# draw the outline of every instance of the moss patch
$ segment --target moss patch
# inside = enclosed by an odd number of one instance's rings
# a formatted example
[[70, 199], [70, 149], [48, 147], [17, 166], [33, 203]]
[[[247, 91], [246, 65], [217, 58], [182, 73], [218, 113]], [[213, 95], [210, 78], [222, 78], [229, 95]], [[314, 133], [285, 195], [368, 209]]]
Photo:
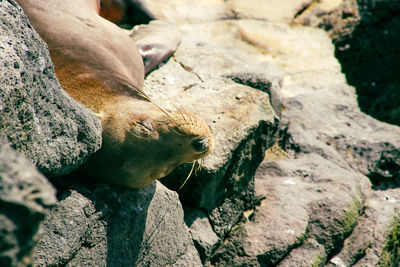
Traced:
[[392, 267], [398, 266], [398, 265], [400, 261], [400, 214], [399, 217], [395, 218], [391, 225], [391, 229], [389, 233], [388, 232], [387, 240], [386, 244], [382, 250], [380, 258], [378, 264], [378, 266], [387, 267]]
[[343, 219], [343, 232], [345, 237], [347, 237], [353, 230], [357, 223], [360, 212], [362, 207], [361, 203], [358, 199], [354, 198], [353, 197], [353, 201], [349, 207], [345, 212]]
[[324, 255], [318, 254], [314, 257], [314, 258], [310, 266], [311, 267], [320, 267], [325, 265], [326, 257], [322, 256]]

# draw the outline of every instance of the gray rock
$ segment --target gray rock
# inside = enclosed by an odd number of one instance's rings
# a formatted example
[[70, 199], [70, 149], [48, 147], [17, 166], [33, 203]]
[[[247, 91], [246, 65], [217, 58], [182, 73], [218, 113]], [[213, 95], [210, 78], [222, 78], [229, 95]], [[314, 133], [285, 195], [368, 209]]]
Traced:
[[359, 104], [362, 111], [382, 121], [394, 124], [400, 125], [400, 109], [398, 105], [400, 94], [398, 90], [399, 84], [397, 78], [397, 65], [398, 59], [395, 55], [399, 52], [398, 48], [391, 44], [399, 42], [400, 26], [398, 16], [400, 5], [399, 1], [385, 0], [342, 0], [336, 1], [324, 0], [306, 7], [294, 20], [298, 23], [326, 30], [336, 45], [336, 57], [340, 60], [343, 70], [347, 77], [349, 84], [356, 86]]
[[[55, 265], [64, 265], [68, 263], [80, 249], [89, 237], [92, 237], [91, 233], [93, 228], [100, 224], [100, 220], [105, 212], [97, 211], [92, 202], [76, 191], [71, 191], [69, 196], [64, 195], [58, 205], [52, 209], [41, 226], [42, 235], [38, 243], [34, 256], [34, 263], [36, 266]], [[100, 261], [106, 255], [97, 255]], [[102, 239], [98, 238], [97, 242], [100, 242], [106, 239], [103, 237]], [[93, 231], [95, 235], [97, 231]]]
[[[186, 110], [199, 115], [209, 124], [214, 137], [214, 151], [204, 159], [203, 167], [188, 182], [182, 189], [180, 193], [186, 200], [206, 209], [212, 209], [227, 196], [244, 191], [258, 163], [263, 159], [263, 154], [274, 134], [277, 126], [277, 118], [269, 102], [268, 94], [233, 82], [229, 80], [215, 80], [205, 82], [195, 86], [179, 95], [179, 100], [183, 103]], [[173, 188], [179, 189], [189, 172], [191, 163], [184, 169], [179, 169], [170, 175], [169, 181], [173, 181]], [[240, 118], [248, 118], [241, 122]]]
[[[185, 34], [181, 45], [175, 54], [175, 59], [187, 70], [196, 74], [203, 81], [209, 80], [218, 77], [228, 78], [236, 82], [268, 93], [272, 107], [277, 115], [280, 116], [281, 110], [280, 89], [283, 73], [275, 64], [262, 60], [251, 50], [240, 49], [241, 44], [233, 38], [240, 30], [240, 26], [236, 23], [232, 21], [219, 22], [193, 25], [185, 25], [181, 26], [181, 30]], [[215, 31], [221, 31], [221, 35], [215, 36]]]
[[209, 38], [203, 37], [209, 35], [220, 23], [212, 24], [188, 25], [180, 28], [183, 32], [183, 40], [173, 58], [153, 72], [145, 79], [144, 90], [161, 106], [172, 109], [183, 108], [187, 111], [195, 114], [205, 120], [213, 131], [215, 145], [212, 153], [204, 159], [202, 169], [195, 172], [182, 189], [180, 189], [188, 175], [192, 165], [187, 164], [179, 168], [161, 181], [170, 188], [178, 190], [183, 201], [195, 207], [203, 208], [209, 212], [213, 228], [219, 236], [224, 236], [239, 219], [242, 213], [252, 202], [252, 177], [257, 166], [262, 159], [266, 148], [272, 145], [278, 122], [278, 115], [281, 111], [278, 91], [282, 72], [273, 65], [254, 59], [245, 65], [241, 63], [248, 58], [249, 54], [217, 42]]
[[192, 238], [197, 250], [198, 251], [203, 263], [209, 258], [216, 247], [218, 243], [219, 239], [215, 233], [212, 228], [209, 220], [206, 213], [199, 209], [191, 208], [187, 207], [183, 209], [185, 214], [184, 218], [185, 222], [189, 229]]
[[194, 2], [190, 0], [171, 0], [167, 2], [154, 0], [127, 0], [129, 1], [139, 3], [140, 7], [152, 15], [153, 18], [168, 21], [174, 24], [188, 23], [195, 23], [218, 20], [233, 16], [233, 13], [228, 12], [225, 1], [221, 0], [204, 0], [200, 2]]
[[[360, 190], [363, 194], [361, 204], [368, 215], [356, 216], [355, 208], [360, 205], [357, 201], [353, 202], [353, 209], [347, 208], [351, 212], [346, 215], [352, 222], [348, 228], [331, 221], [324, 213], [337, 218], [342, 209], [333, 208], [341, 202], [330, 203], [325, 200], [308, 206], [310, 217], [314, 216], [315, 223], [310, 223], [309, 229], [315, 233], [312, 238], [324, 245], [325, 255], [337, 255], [330, 260], [331, 264], [350, 266], [354, 264], [361, 266], [370, 266], [383, 263], [395, 266], [399, 260], [393, 245], [393, 241], [398, 232], [398, 204], [399, 150], [400, 129], [375, 120], [359, 111], [353, 88], [347, 86], [336, 62], [324, 59], [320, 65], [330, 71], [323, 76], [314, 66], [318, 56], [334, 50], [331, 44], [321, 45], [323, 38], [310, 42], [306, 38], [317, 37], [316, 32], [296, 41], [303, 43], [302, 51], [298, 50], [290, 34], [281, 39], [282, 51], [292, 51], [294, 55], [278, 59], [283, 70], [287, 73], [281, 91], [284, 96], [284, 111], [282, 115], [282, 130], [289, 154], [295, 159], [315, 153], [328, 160], [344, 171], [356, 172], [370, 177], [374, 189], [385, 190], [371, 193], [365, 186]], [[307, 66], [302, 66], [300, 60], [305, 57], [309, 58]], [[348, 187], [354, 179], [350, 179], [343, 186]], [[315, 161], [318, 168], [322, 167], [320, 161]], [[326, 235], [326, 229], [332, 229], [330, 233]], [[320, 48], [312, 47], [319, 42]], [[367, 218], [386, 218], [373, 220]], [[354, 226], [356, 221], [358, 225], [351, 231]], [[393, 204], [388, 205], [389, 198]], [[327, 52], [321, 52], [322, 47]], [[341, 246], [345, 247], [339, 252]], [[386, 201], [384, 195], [388, 195]], [[300, 67], [304, 70], [299, 72]]]
[[[215, 213], [213, 224], [214, 229], [220, 235], [224, 235], [239, 218], [246, 205], [242, 201], [226, 200], [231, 203], [238, 202], [232, 209], [236, 213], [229, 216], [229, 221], [219, 220], [219, 211], [223, 208], [217, 208], [229, 196], [233, 197], [243, 193], [243, 198], [251, 198], [251, 192], [247, 193], [252, 176], [258, 163], [262, 160], [265, 149], [271, 145], [278, 120], [276, 113], [270, 104], [270, 95], [274, 95], [274, 106], [280, 110], [278, 94], [272, 91], [279, 89], [281, 71], [270, 64], [255, 59], [246, 64], [241, 64], [248, 59], [248, 54], [206, 37], [221, 23], [213, 24], [187, 25], [181, 28], [183, 35], [183, 40], [171, 61], [180, 63], [178, 64], [169, 62], [152, 73], [149, 78], [156, 81], [163, 81], [164, 95], [168, 95], [186, 110], [195, 114], [205, 119], [214, 135], [215, 147], [213, 153], [204, 160], [203, 168], [197, 172], [179, 192], [184, 201], [194, 206], [204, 208]], [[179, 190], [192, 166], [188, 164], [161, 181], [170, 187]], [[145, 83], [144, 89], [151, 92], [155, 87]], [[165, 76], [165, 67], [174, 70]], [[257, 85], [258, 88], [252, 88], [251, 85]], [[271, 71], [263, 74], [266, 69]], [[189, 78], [185, 84], [185, 77]]]
[[[353, 171], [345, 170], [315, 154], [309, 154], [298, 158], [276, 161], [264, 161], [257, 170], [255, 178], [255, 184], [256, 196], [264, 198], [249, 220], [235, 226], [221, 246], [211, 258], [211, 263], [217, 266], [226, 266], [240, 262], [260, 266], [272, 266], [285, 259], [285, 265], [297, 266], [299, 250], [294, 249], [299, 246], [312, 252], [313, 256], [310, 260], [320, 264], [324, 263], [326, 256], [339, 247], [345, 238], [353, 230], [363, 206], [364, 196], [363, 192], [367, 190], [370, 184], [367, 178]], [[309, 239], [317, 241], [319, 245], [316, 245], [314, 241], [304, 241]], [[314, 242], [312, 247], [306, 242]], [[315, 257], [319, 258], [319, 263]]]
[[[317, 92], [286, 99], [285, 103], [287, 118], [284, 122], [287, 126], [286, 130], [297, 145], [293, 144], [300, 153], [308, 153], [318, 150], [320, 155], [337, 162], [342, 166], [347, 163], [355, 170], [369, 177], [374, 184], [374, 188], [392, 187], [399, 184], [398, 178], [400, 174], [400, 128], [379, 122], [360, 112], [354, 100], [323, 90]], [[315, 100], [319, 103], [319, 111], [316, 113]], [[302, 120], [300, 125], [292, 122]], [[326, 114], [323, 119], [319, 114]], [[316, 123], [322, 120], [326, 123]]]
[[51, 184], [36, 169], [23, 155], [10, 148], [8, 145], [0, 144], [0, 248], [0, 266], [25, 266], [31, 264], [31, 251], [35, 245], [38, 239], [37, 232], [39, 227], [39, 223], [43, 220], [49, 208], [57, 202], [55, 195], [55, 190]]
[[311, 266], [316, 267], [320, 267], [325, 266], [325, 264], [327, 257], [324, 247], [320, 244], [314, 239], [308, 239], [300, 246], [291, 250], [290, 253], [286, 256], [284, 260], [280, 262], [277, 266], [280, 267], [307, 267]]
[[323, 0], [316, 3], [311, 2], [300, 11], [294, 18], [294, 22], [304, 25], [319, 28], [325, 30], [333, 40], [335, 42], [347, 39], [351, 36], [353, 32], [360, 23], [360, 12], [358, 4], [363, 1], [349, 0], [341, 0], [337, 1]]
[[[359, 22], [360, 24], [352, 33], [350, 37], [336, 43], [337, 47], [337, 56], [343, 66], [343, 70], [346, 74], [349, 83], [357, 88], [358, 100], [362, 111], [380, 120], [400, 126], [400, 109], [398, 103], [398, 99], [400, 99], [400, 94], [398, 90], [399, 82], [397, 79], [397, 66], [398, 58], [391, 55], [397, 55], [399, 51], [398, 47], [391, 44], [399, 42], [400, 36], [400, 24], [397, 13], [392, 13], [392, 18], [380, 18], [376, 14], [387, 12], [390, 13], [399, 9], [397, 1], [380, 1], [389, 5], [393, 2], [393, 9], [384, 9], [383, 12], [379, 10], [375, 10], [362, 16]], [[380, 66], [385, 66], [385, 68], [379, 67]]]
[[62, 90], [55, 75], [47, 47], [30, 25], [21, 8], [13, 0], [8, 0], [1, 3], [0, 14], [0, 52], [1, 56], [0, 69], [2, 76], [0, 80], [0, 141], [10, 144], [14, 148], [23, 153], [37, 166], [40, 171], [49, 176], [54, 176], [68, 173], [74, 170], [81, 164], [93, 153], [101, 147], [101, 128], [99, 120], [91, 111], [76, 102]]
[[293, 18], [302, 10], [308, 5], [309, 5], [313, 2], [309, 0], [300, 0], [294, 1], [290, 0], [276, 1], [268, 1], [250, 0], [246, 1], [236, 0], [227, 0], [227, 5], [228, 9], [235, 14], [235, 17], [242, 19], [250, 19], [265, 20], [275, 22], [283, 22], [288, 24], [292, 22]]
[[127, 1], [140, 2], [141, 7], [150, 12], [154, 18], [169, 21], [176, 24], [180, 24], [189, 23], [194, 24], [222, 20], [230, 18], [243, 19], [251, 19], [264, 20], [278, 22], [290, 23], [296, 15], [298, 13], [307, 6], [311, 4], [312, 0], [301, 0], [295, 1], [291, 0], [271, 1], [247, 0], [249, 1], [233, 0], [204, 0], [200, 2], [195, 2], [188, 0], [173, 0], [166, 2], [154, 0], [143, 0], [141, 1], [129, 0]]
[[389, 189], [382, 191], [378, 190], [373, 192], [369, 197], [366, 203], [366, 208], [353, 232], [344, 242], [343, 247], [337, 255], [330, 260], [328, 266], [397, 266], [400, 262], [400, 257], [398, 252], [399, 220], [399, 213], [400, 193], [398, 189]]
[[[197, 3], [181, 0], [165, 3], [142, 1], [156, 16], [174, 22], [197, 23], [179, 25], [184, 39], [175, 55], [146, 78], [144, 90], [163, 106], [174, 109], [181, 106], [207, 120], [215, 137], [215, 150], [204, 162], [202, 170], [197, 171], [179, 193], [182, 200], [197, 208], [186, 210], [186, 228], [177, 195], [157, 182], [143, 189], [129, 190], [106, 185], [86, 184], [66, 187], [61, 203], [55, 207], [42, 227], [44, 234], [35, 253], [36, 265], [50, 264], [71, 266], [116, 265], [199, 266], [203, 263], [216, 266], [322, 266], [326, 265], [347, 266], [398, 265], [399, 208], [400, 128], [379, 122], [360, 112], [354, 88], [348, 86], [338, 61], [333, 57], [334, 47], [324, 31], [306, 27], [252, 20], [215, 20], [232, 16], [283, 22], [291, 21], [294, 17], [305, 18], [309, 8], [318, 7], [323, 13], [327, 4], [338, 4], [333, 13], [350, 17], [338, 28], [354, 27], [353, 20], [357, 15], [351, 1], [322, 1], [309, 5], [311, 1], [290, 1], [290, 7], [277, 13], [274, 6], [256, 1], [205, 1]], [[165, 185], [178, 190], [189, 172], [191, 165], [185, 165], [165, 179]], [[374, 10], [391, 1], [357, 1], [377, 13], [376, 18], [390, 18], [387, 11]], [[266, 149], [274, 144], [275, 152], [270, 151], [256, 172]], [[274, 143], [278, 126], [280, 116], [279, 142]], [[315, 12], [308, 19], [319, 19]], [[271, 154], [280, 152], [273, 162]]]
[[88, 187], [77, 187], [71, 190], [67, 190], [58, 206], [52, 209], [42, 226], [43, 235], [38, 244], [35, 254], [35, 265], [40, 266], [46, 265], [87, 266], [189, 266], [201, 266], [201, 262], [183, 220], [183, 211], [176, 193], [167, 189], [158, 181], [143, 189], [124, 189], [102, 184], [93, 184]]

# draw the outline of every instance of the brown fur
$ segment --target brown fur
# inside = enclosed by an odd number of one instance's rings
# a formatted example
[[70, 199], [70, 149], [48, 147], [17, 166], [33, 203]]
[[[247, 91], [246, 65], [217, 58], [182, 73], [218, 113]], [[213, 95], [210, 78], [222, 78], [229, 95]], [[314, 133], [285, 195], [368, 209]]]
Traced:
[[57, 76], [64, 89], [79, 102], [98, 112], [111, 103], [115, 102], [115, 97], [125, 95], [142, 98], [138, 93], [144, 94], [141, 90], [143, 84], [144, 72], [142, 59], [135, 44], [128, 35], [116, 26], [98, 15], [98, 2], [94, 0], [53, 0], [49, 1], [43, 0], [18, 0], [17, 2], [21, 5], [36, 30], [48, 45], [52, 60], [55, 66]]

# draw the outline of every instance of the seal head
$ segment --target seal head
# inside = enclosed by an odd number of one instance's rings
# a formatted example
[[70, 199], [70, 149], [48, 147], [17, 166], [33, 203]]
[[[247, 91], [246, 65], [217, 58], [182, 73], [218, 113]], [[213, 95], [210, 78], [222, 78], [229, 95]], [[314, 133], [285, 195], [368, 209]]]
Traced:
[[[154, 104], [145, 102], [144, 106], [137, 106], [137, 101], [126, 101], [109, 107], [104, 113], [102, 120], [103, 132], [103, 147], [81, 168], [85, 173], [107, 182], [122, 186], [138, 188], [148, 185], [156, 179], [166, 176], [177, 166], [185, 162], [195, 161], [208, 155], [213, 150], [213, 142], [212, 135], [206, 123], [197, 117], [181, 110], [170, 111], [154, 108]], [[133, 110], [132, 106], [138, 107]]]

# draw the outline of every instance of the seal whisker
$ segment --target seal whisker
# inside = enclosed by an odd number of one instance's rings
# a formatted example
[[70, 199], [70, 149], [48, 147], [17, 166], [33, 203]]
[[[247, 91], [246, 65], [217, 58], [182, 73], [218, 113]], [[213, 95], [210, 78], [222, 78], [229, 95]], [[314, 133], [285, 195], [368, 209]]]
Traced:
[[199, 160], [200, 162], [198, 166], [198, 167], [199, 172], [202, 168], [204, 163], [204, 159], [202, 158]]
[[200, 169], [201, 165], [201, 160], [199, 159], [197, 160], [196, 161], [197, 165], [195, 169], [195, 175], [197, 175], [197, 173]]
[[[179, 125], [182, 125], [184, 124], [183, 121], [180, 120], [180, 117], [178, 113], [179, 111], [174, 102], [169, 96], [168, 99], [171, 104], [176, 111], [174, 111], [171, 107], [171, 112], [172, 112], [176, 120], [177, 119], [179, 123]], [[178, 126], [178, 124], [175, 123], [175, 126]]]
[[171, 102], [174, 107], [179, 114], [177, 114], [181, 116], [180, 117], [186, 122], [187, 126], [189, 123], [185, 117], [181, 109], [179, 109], [175, 103], [175, 102], [170, 99]]
[[187, 177], [184, 182], [179, 189], [180, 191], [186, 183], [190, 177], [194, 169], [196, 161], [193, 161], [193, 163], [190, 171]]
[[[158, 105], [148, 97], [146, 98], [159, 109], [165, 114], [167, 115], [170, 120], [174, 123], [174, 126], [177, 126], [178, 125], [175, 119], [169, 114], [171, 112], [169, 112], [160, 106]], [[175, 113], [174, 115], [176, 116]]]
[[[176, 126], [178, 125], [174, 119], [169, 113], [169, 112], [157, 104], [148, 96], [138, 88], [132, 84], [130, 84], [129, 87], [133, 87], [132, 88], [139, 96], [144, 98], [146, 100], [153, 104], [165, 114], [168, 116], [175, 125]], [[174, 113], [175, 117], [177, 117], [179, 116], [176, 116]]]
[[[179, 101], [178, 99], [177, 101], [179, 105], [180, 109], [178, 109], [182, 112], [180, 112], [181, 114], [184, 118], [187, 123], [187, 121], [185, 118], [185, 114], [187, 114], [183, 106]], [[186, 115], [190, 121], [191, 121], [190, 117]], [[188, 121], [188, 125], [189, 124], [191, 125], [193, 124], [190, 124]]]

